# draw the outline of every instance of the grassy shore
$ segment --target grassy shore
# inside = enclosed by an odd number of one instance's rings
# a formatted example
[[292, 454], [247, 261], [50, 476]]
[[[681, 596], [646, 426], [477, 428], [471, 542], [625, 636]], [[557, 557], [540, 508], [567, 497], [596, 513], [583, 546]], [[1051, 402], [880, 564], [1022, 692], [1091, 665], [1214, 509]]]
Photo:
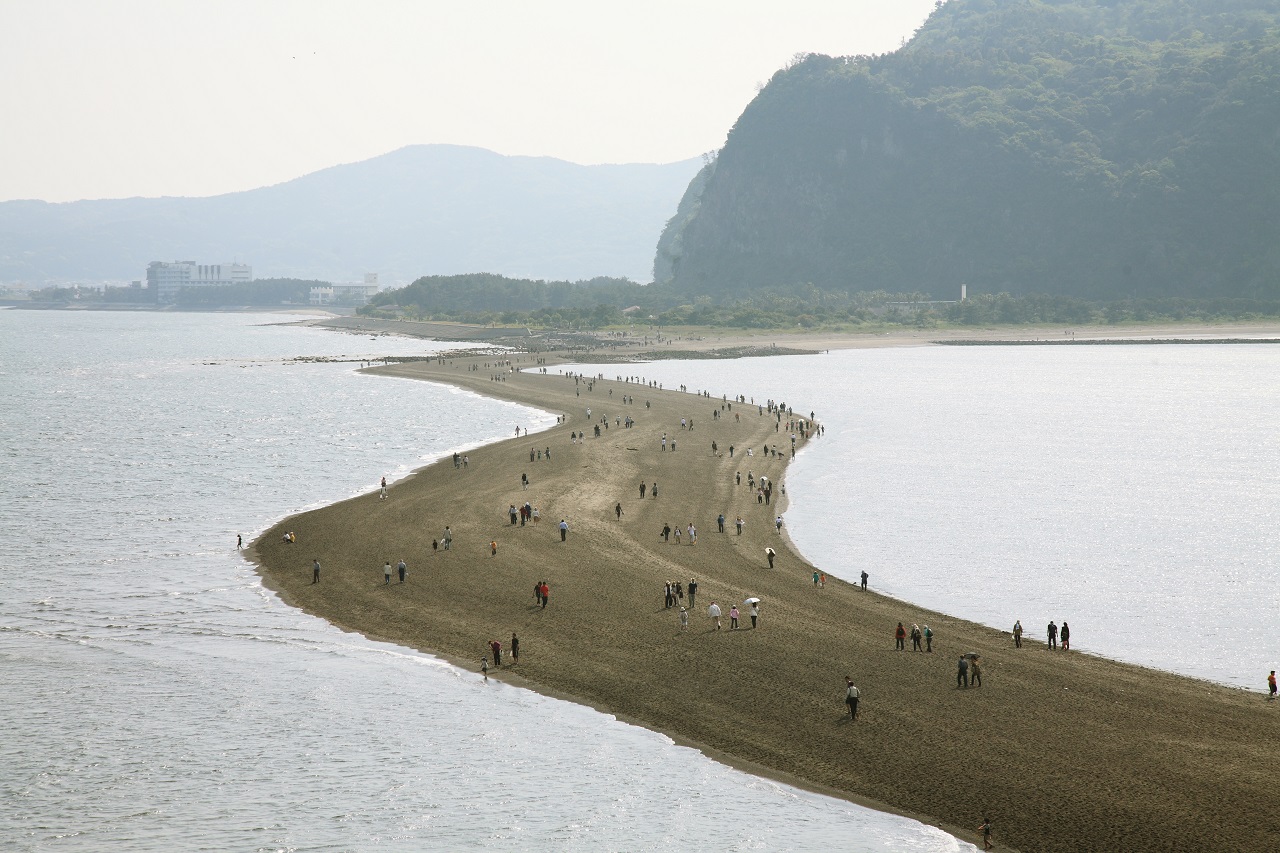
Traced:
[[[761, 456], [765, 443], [786, 449], [791, 441], [753, 406], [735, 406], [713, 421], [721, 400], [611, 380], [587, 386], [557, 373], [555, 357], [547, 357], [548, 375], [508, 373], [506, 382], [493, 381], [492, 355], [377, 367], [380, 374], [443, 382], [565, 415], [565, 422], [549, 431], [476, 449], [465, 469], [445, 460], [393, 485], [386, 501], [374, 493], [287, 519], [254, 544], [264, 581], [288, 602], [349, 629], [441, 655], [474, 671], [491, 640], [521, 636], [521, 661], [495, 674], [537, 690], [574, 699], [661, 731], [728, 763], [941, 826], [970, 842], [983, 815], [992, 816], [1000, 850], [1261, 850], [1280, 834], [1280, 775], [1270, 751], [1280, 709], [1260, 695], [1073, 652], [1050, 652], [1031, 640], [1015, 651], [1008, 634], [891, 599], [869, 591], [832, 579], [815, 589], [811, 567], [771, 522], [784, 507], [760, 505], [746, 484], [747, 470], [783, 482], [786, 459]], [[687, 632], [663, 602], [663, 582], [695, 577], [700, 587]], [[895, 651], [893, 633], [897, 623], [929, 625], [935, 634], [933, 654]], [[956, 659], [964, 651], [983, 655], [985, 685], [963, 691], [955, 687]], [[728, 608], [752, 595], [764, 599], [757, 629], [728, 630]], [[842, 701], [847, 673], [863, 692], [859, 721], [850, 723]], [[540, 509], [541, 523], [512, 527], [506, 509], [527, 501]], [[660, 539], [660, 528], [691, 523], [699, 530], [697, 545]], [[575, 445], [569, 433], [592, 430], [586, 407], [610, 417], [610, 428]], [[409, 565], [409, 582], [384, 587], [381, 566], [404, 558]], [[532, 584], [544, 578], [551, 588], [550, 606], [536, 607]], [[705, 608], [714, 600], [725, 610], [724, 630], [713, 630]], [[454, 534], [452, 551], [432, 550], [447, 524]], [[659, 497], [640, 498], [639, 483], [659, 483]], [[324, 564], [322, 583], [311, 585], [312, 557]], [[822, 409], [817, 401], [790, 401], [799, 413]], [[550, 459], [529, 461], [530, 448], [551, 448]], [[644, 374], [643, 365], [618, 366], [616, 374]], [[660, 451], [662, 433], [677, 441], [676, 451]], [[563, 517], [571, 528], [563, 543], [555, 526]], [[613, 424], [628, 414], [638, 422], [631, 430]], [[773, 570], [765, 562], [766, 546], [779, 552]], [[281, 542], [284, 530], [296, 531], [298, 544]], [[747, 521], [741, 537], [733, 531], [739, 514]], [[716, 515], [726, 515], [726, 534], [717, 532]], [[680, 418], [694, 418], [695, 430], [681, 430]]]

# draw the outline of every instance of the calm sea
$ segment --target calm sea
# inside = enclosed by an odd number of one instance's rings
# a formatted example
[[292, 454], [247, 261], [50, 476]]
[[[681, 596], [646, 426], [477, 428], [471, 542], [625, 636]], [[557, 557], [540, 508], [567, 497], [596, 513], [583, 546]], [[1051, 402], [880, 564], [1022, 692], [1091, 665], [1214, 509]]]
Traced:
[[[0, 848], [22, 851], [733, 850], [953, 851], [974, 849], [939, 830], [731, 770], [661, 736], [581, 707], [481, 678], [425, 655], [345, 633], [278, 602], [234, 550], [235, 535], [251, 536], [286, 514], [351, 496], [454, 451], [507, 435], [515, 423], [535, 431], [555, 422], [552, 416], [432, 384], [356, 375], [352, 365], [300, 359], [419, 354], [444, 346], [283, 326], [279, 316], [0, 311]], [[796, 385], [781, 377], [835, 362], [772, 360], [768, 381], [741, 382], [744, 390]], [[904, 594], [919, 589], [904, 571], [911, 555], [899, 549], [892, 565], [872, 569], [877, 581]], [[854, 454], [874, 439], [871, 423], [849, 418], [844, 438]], [[973, 595], [999, 603], [1004, 588]], [[868, 522], [851, 514], [853, 530]]]
[[[855, 581], [865, 569], [874, 588], [910, 602], [1007, 630], [1019, 619], [1029, 635], [1043, 640], [1049, 620], [1070, 625], [1075, 649], [1260, 691], [1280, 662], [1280, 345], [1170, 345], [1041, 347], [929, 347], [853, 350], [811, 356], [581, 367], [587, 373], [634, 374], [671, 386], [787, 402], [798, 412], [815, 410], [827, 433], [801, 450], [785, 481], [792, 503], [785, 517], [788, 532], [809, 560], [836, 576]], [[690, 415], [706, 417], [705, 441], [711, 441], [710, 401], [691, 398]], [[921, 621], [907, 606], [902, 621]]]

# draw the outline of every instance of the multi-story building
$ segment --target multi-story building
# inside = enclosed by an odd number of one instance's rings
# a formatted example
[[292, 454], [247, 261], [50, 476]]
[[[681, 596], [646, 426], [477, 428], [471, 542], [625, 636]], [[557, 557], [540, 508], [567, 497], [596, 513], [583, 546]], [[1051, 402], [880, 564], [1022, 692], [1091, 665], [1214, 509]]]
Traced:
[[310, 287], [309, 303], [314, 306], [342, 305], [357, 306], [366, 304], [372, 296], [379, 292], [378, 273], [366, 273], [363, 283], [340, 284]]
[[176, 302], [178, 292], [185, 287], [215, 286], [247, 283], [253, 281], [252, 267], [246, 264], [232, 263], [201, 265], [191, 261], [162, 262], [154, 261], [149, 264], [147, 271], [147, 283], [159, 303]]

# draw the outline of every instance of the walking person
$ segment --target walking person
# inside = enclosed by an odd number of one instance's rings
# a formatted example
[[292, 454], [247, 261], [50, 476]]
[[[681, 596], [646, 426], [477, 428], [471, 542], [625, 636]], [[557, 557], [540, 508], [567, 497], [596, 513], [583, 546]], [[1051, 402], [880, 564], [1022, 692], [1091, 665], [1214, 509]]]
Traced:
[[1275, 700], [1277, 695], [1277, 682], [1275, 670], [1271, 670], [1267, 680], [1269, 692], [1268, 700]]
[[970, 684], [975, 687], [980, 687], [982, 683], [980, 661], [975, 657], [970, 664]]
[[236, 549], [240, 551], [243, 547], [243, 539], [241, 534], [237, 534], [237, 542]]
[[736, 520], [736, 525], [737, 535], [741, 536], [743, 531], [744, 524], [745, 522], [740, 515]]
[[968, 659], [961, 655], [958, 660], [958, 667], [956, 679], [958, 688], [962, 687], [967, 688], [969, 685], [969, 679], [968, 675], [969, 665]]
[[543, 581], [539, 581], [534, 584], [533, 592], [534, 590], [535, 601], [536, 605], [541, 605], [542, 601], [542, 595], [541, 590]]
[[1057, 648], [1058, 629], [1055, 623], [1052, 620], [1047, 627], [1047, 641], [1049, 649], [1053, 649]]
[[774, 560], [776, 556], [776, 553], [773, 548], [767, 547], [765, 550], [765, 554], [767, 559], [769, 568], [774, 568]]
[[812, 583], [816, 589], [819, 585], [819, 572], [815, 570], [812, 576]]
[[541, 608], [545, 609], [549, 602], [549, 592], [550, 592], [548, 583], [544, 580], [541, 585], [540, 589], [541, 597]]
[[921, 630], [918, 625], [913, 623], [910, 634], [913, 645], [913, 651], [917, 652], [921, 652], [922, 650], [921, 642], [923, 637]]
[[446, 525], [443, 535], [442, 540], [443, 549], [447, 551], [451, 550], [451, 546], [453, 539], [450, 527]]
[[932, 653], [932, 645], [933, 633], [928, 625], [926, 624], [923, 629], [923, 633], [926, 645], [926, 653]]
[[1023, 627], [1021, 625], [1020, 620], [1016, 620], [1013, 629], [1013, 635], [1015, 647], [1020, 649], [1022, 646]]
[[868, 583], [869, 577], [868, 573], [865, 570], [861, 572], [861, 589], [866, 592]]
[[730, 607], [729, 615], [731, 626], [731, 630], [737, 630], [739, 619], [739, 611], [736, 605]]
[[397, 568], [400, 583], [403, 584], [405, 581], [407, 566], [405, 561], [401, 559], [398, 564]]
[[858, 706], [860, 697], [860, 691], [853, 683], [850, 677], [846, 674], [846, 691], [845, 702], [849, 709], [851, 721], [857, 719]]
[[313, 559], [313, 579], [312, 583], [315, 584], [320, 581], [321, 565], [317, 559]]
[[387, 484], [385, 476], [381, 478], [380, 496], [380, 500], [385, 500], [387, 496]]
[[518, 636], [513, 631], [510, 644], [510, 652], [513, 664], [518, 664], [519, 644]]
[[623, 513], [622, 508], [620, 502], [615, 503], [615, 510], [616, 517], [619, 521]]
[[722, 534], [725, 532], [725, 517], [722, 512], [717, 518], [718, 532]]
[[568, 525], [566, 521], [563, 518], [559, 524], [560, 537], [560, 541], [565, 542], [567, 537]]
[[681, 607], [679, 615], [680, 628], [681, 632], [687, 630], [688, 624], [688, 612], [685, 607]]
[[992, 834], [992, 826], [989, 818], [984, 817], [983, 822], [976, 830], [981, 833], [983, 838], [984, 850], [994, 849], [991, 838]]
[[717, 631], [721, 629], [721, 608], [713, 601], [708, 609], [708, 615], [712, 621]]
[[849, 708], [849, 719], [854, 720], [858, 719], [858, 699], [861, 698], [861, 694], [854, 684], [854, 680], [845, 675], [845, 703]]
[[759, 601], [752, 601], [750, 604], [750, 609], [749, 613], [753, 629], [757, 628], [757, 621], [759, 614]]
[[904, 652], [905, 648], [906, 630], [901, 622], [899, 622], [895, 631], [895, 649]]
[[687, 589], [689, 600], [689, 608], [691, 609], [695, 607], [695, 598], [698, 588], [698, 583], [695, 578], [691, 577]]
[[1061, 626], [1059, 634], [1062, 650], [1069, 650], [1070, 646], [1070, 630], [1067, 622], [1064, 620], [1063, 625]]
[[384, 585], [389, 585], [392, 572], [391, 562], [387, 561], [384, 566]]

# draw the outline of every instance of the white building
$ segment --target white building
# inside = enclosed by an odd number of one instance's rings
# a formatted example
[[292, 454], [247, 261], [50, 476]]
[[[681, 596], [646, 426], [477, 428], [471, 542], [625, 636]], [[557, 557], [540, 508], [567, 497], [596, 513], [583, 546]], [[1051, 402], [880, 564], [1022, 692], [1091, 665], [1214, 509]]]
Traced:
[[363, 283], [336, 284], [327, 286], [317, 286], [310, 289], [309, 301], [312, 306], [327, 306], [334, 305], [357, 306], [366, 304], [379, 290], [378, 273], [366, 273]]
[[232, 263], [201, 265], [191, 261], [162, 262], [154, 261], [147, 266], [147, 285], [155, 293], [158, 303], [176, 302], [177, 294], [184, 287], [217, 286], [248, 283], [253, 281], [252, 267], [246, 264]]

